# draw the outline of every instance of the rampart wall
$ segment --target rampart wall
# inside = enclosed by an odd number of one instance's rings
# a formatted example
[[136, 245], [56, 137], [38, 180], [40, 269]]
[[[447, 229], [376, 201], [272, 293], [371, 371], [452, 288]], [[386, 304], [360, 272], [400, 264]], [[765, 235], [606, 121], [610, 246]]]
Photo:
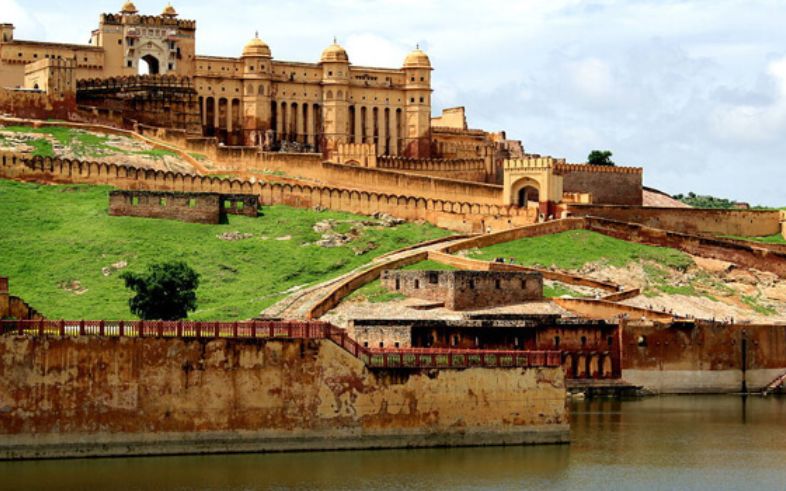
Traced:
[[768, 236], [780, 233], [780, 211], [774, 211], [697, 209], [681, 208], [632, 207], [571, 204], [567, 207], [572, 216], [592, 216], [614, 220], [641, 224], [650, 227], [684, 233], [741, 236]]
[[63, 98], [54, 98], [44, 93], [32, 92], [21, 92], [10, 90], [0, 87], [0, 114], [13, 114], [23, 118], [46, 119], [54, 118], [57, 119], [70, 119], [76, 111], [76, 94], [68, 94]]
[[404, 157], [383, 156], [377, 159], [379, 168], [401, 171], [409, 173], [466, 181], [481, 182], [490, 182], [494, 176], [489, 176], [489, 171], [485, 160], [481, 158], [471, 159], [412, 159]]
[[657, 246], [675, 248], [694, 255], [727, 261], [749, 268], [753, 268], [774, 273], [781, 277], [786, 277], [786, 253], [772, 250], [753, 242], [729, 241], [706, 236], [692, 235], [647, 227], [636, 223], [628, 223], [591, 217], [586, 217], [586, 229], [623, 240]]
[[627, 323], [623, 330], [623, 378], [628, 382], [657, 393], [688, 393], [707, 392], [716, 393], [739, 392], [745, 389], [753, 391], [760, 390], [786, 371], [786, 325], [740, 325], [697, 321], [694, 328], [692, 324]]
[[470, 368], [463, 370], [368, 370], [362, 362], [327, 340], [288, 340], [79, 337], [34, 337], [6, 335], [0, 337], [0, 407], [5, 408], [0, 423], [0, 459], [205, 453], [539, 443], [566, 442], [569, 436], [564, 380], [561, 368]]
[[597, 166], [570, 164], [558, 164], [555, 169], [563, 176], [563, 191], [569, 193], [588, 193], [592, 195], [593, 203], [620, 205], [642, 205], [643, 201], [642, 176], [642, 169], [631, 167]]
[[[492, 226], [501, 228], [529, 223], [536, 219], [532, 211], [515, 207], [428, 199], [411, 195], [377, 193], [317, 185], [313, 186], [273, 182], [230, 180], [196, 175], [141, 169], [120, 165], [46, 158], [28, 158], [13, 154], [1, 154], [0, 177], [61, 183], [78, 183], [111, 185], [124, 189], [137, 189], [230, 194], [254, 194], [259, 196], [261, 205], [280, 204], [303, 208], [319, 207], [368, 215], [382, 212], [407, 220], [424, 220], [437, 226], [461, 232], [475, 232], [482, 231]], [[399, 191], [408, 189], [404, 185]]]

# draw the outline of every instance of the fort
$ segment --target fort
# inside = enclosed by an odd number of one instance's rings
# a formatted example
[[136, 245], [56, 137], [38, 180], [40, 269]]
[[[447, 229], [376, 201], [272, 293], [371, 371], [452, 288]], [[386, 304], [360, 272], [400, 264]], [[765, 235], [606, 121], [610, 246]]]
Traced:
[[[0, 123], [33, 130], [64, 129], [127, 137], [178, 159], [178, 170], [106, 161], [90, 152], [68, 156], [15, 149], [0, 152], [0, 179], [47, 185], [109, 186], [99, 213], [113, 217], [112, 229], [141, 218], [180, 220], [213, 237], [210, 225], [265, 220], [265, 207], [277, 206], [363, 215], [351, 227], [335, 217], [307, 224], [312, 232], [350, 235], [364, 228], [384, 228], [367, 217], [431, 224], [453, 234], [416, 244], [404, 242], [384, 254], [363, 256], [376, 245], [354, 252], [367, 261], [351, 271], [338, 261], [306, 284], [254, 293], [277, 300], [253, 319], [156, 321], [108, 319], [87, 310], [81, 320], [61, 320], [11, 294], [7, 277], [0, 278], [0, 459], [440, 446], [563, 443], [569, 441], [568, 393], [599, 394], [773, 392], [786, 381], [786, 328], [780, 320], [762, 321], [774, 308], [760, 305], [760, 283], [767, 283], [773, 298], [786, 300], [779, 288], [786, 277], [786, 246], [772, 237], [786, 236], [784, 211], [651, 206], [642, 167], [595, 165], [531, 153], [504, 131], [470, 128], [464, 106], [432, 111], [432, 59], [418, 46], [396, 67], [358, 67], [335, 39], [311, 62], [277, 60], [258, 32], [235, 57], [197, 55], [197, 22], [183, 19], [170, 4], [158, 15], [142, 15], [130, 0], [118, 12], [101, 14], [87, 45], [18, 40], [12, 24], [0, 24]], [[492, 261], [483, 255], [495, 247], [533, 239], [573, 236], [574, 255], [595, 237], [663, 250], [686, 259], [677, 282], [654, 259], [640, 266], [650, 284], [638, 285], [622, 277], [632, 270], [599, 275], [593, 268], [624, 268], [609, 262], [567, 268], [525, 260], [537, 249], [523, 244], [512, 257]], [[652, 304], [669, 292], [690, 290], [699, 278], [718, 290], [705, 294], [709, 302], [719, 290], [738, 311], [747, 307], [752, 319], [705, 318]], [[352, 297], [375, 285], [395, 302], [352, 311]], [[248, 241], [241, 247], [258, 248], [271, 238], [289, 242], [289, 235]], [[270, 264], [244, 264], [258, 273]], [[737, 278], [744, 284], [738, 292], [730, 286]], [[272, 253], [268, 262], [290, 259]], [[221, 275], [234, 268], [221, 263]], [[312, 238], [295, 247], [312, 247]], [[723, 270], [723, 281], [710, 275]]]

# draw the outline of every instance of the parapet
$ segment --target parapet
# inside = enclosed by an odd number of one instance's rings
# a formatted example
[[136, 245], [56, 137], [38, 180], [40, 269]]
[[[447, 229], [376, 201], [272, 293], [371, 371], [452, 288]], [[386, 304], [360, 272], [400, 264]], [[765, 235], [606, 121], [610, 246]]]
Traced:
[[556, 166], [555, 170], [560, 173], [571, 172], [586, 172], [609, 173], [638, 174], [643, 174], [643, 168], [639, 167], [609, 166], [603, 166], [584, 164], [568, 164], [563, 161]]
[[565, 165], [565, 159], [559, 159], [547, 156], [543, 157], [536, 155], [526, 157], [517, 159], [509, 159], [505, 160], [503, 166], [504, 170], [543, 169], [555, 169], [560, 165]]

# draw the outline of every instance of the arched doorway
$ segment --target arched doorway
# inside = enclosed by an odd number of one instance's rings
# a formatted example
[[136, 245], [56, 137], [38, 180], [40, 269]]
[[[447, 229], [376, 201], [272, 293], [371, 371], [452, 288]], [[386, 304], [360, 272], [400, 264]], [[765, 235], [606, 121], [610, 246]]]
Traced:
[[529, 206], [529, 203], [539, 203], [539, 191], [536, 187], [527, 185], [521, 188], [518, 192], [517, 201], [517, 205], [521, 207], [525, 207]]
[[160, 73], [160, 68], [159, 61], [156, 57], [151, 54], [148, 54], [140, 58], [140, 61], [138, 65], [139, 73], [141, 75], [155, 75]]

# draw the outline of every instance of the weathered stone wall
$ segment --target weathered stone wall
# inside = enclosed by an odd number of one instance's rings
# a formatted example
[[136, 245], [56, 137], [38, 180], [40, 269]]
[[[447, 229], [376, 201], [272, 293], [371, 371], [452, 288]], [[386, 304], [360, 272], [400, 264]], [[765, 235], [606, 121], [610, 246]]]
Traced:
[[113, 216], [129, 216], [172, 219], [197, 223], [216, 224], [220, 223], [220, 195], [211, 193], [180, 193], [149, 191], [111, 191], [109, 197], [109, 214]]
[[786, 371], [786, 325], [740, 325], [706, 322], [676, 324], [640, 323], [631, 322], [623, 328], [623, 378], [630, 383], [643, 386], [647, 390], [661, 393], [738, 392], [742, 390], [744, 381], [747, 389], [753, 391], [760, 390]]
[[28, 320], [26, 319], [36, 320], [44, 318], [41, 314], [19, 297], [10, 295], [9, 288], [9, 281], [7, 277], [0, 277], [0, 319], [5, 319]]
[[75, 94], [67, 94], [63, 97], [52, 97], [44, 93], [18, 92], [10, 90], [0, 87], [0, 114], [11, 114], [24, 118], [47, 119], [51, 118], [60, 119], [70, 119], [76, 111], [76, 98]]
[[563, 177], [563, 191], [569, 193], [591, 193], [593, 203], [616, 205], [643, 205], [642, 172], [640, 168], [595, 166], [569, 164], [561, 164], [557, 169]]
[[448, 310], [465, 310], [543, 300], [543, 278], [541, 274], [532, 272], [455, 271], [416, 271], [388, 270], [381, 274], [382, 285], [389, 290], [413, 297], [443, 303]]
[[481, 158], [455, 159], [412, 159], [400, 157], [383, 156], [378, 158], [378, 168], [396, 170], [404, 172], [458, 180], [489, 183], [495, 177], [489, 174], [485, 159]]
[[196, 340], [143, 338], [57, 337], [30, 338], [7, 335], [0, 337], [0, 458], [43, 458], [48, 457], [332, 449], [535, 443], [567, 441], [568, 435], [564, 379], [560, 368], [443, 370], [426, 372], [415, 370], [370, 371], [360, 361], [328, 341]]
[[[221, 179], [207, 176], [140, 169], [122, 165], [43, 158], [28, 159], [12, 154], [0, 154], [0, 177], [15, 179], [63, 183], [79, 183], [112, 185], [125, 189], [139, 189], [187, 192], [207, 192], [225, 194], [253, 194], [259, 196], [261, 205], [281, 204], [304, 208], [319, 207], [368, 215], [383, 212], [407, 220], [424, 220], [443, 228], [464, 232], [475, 232], [492, 228], [505, 228], [531, 223], [536, 219], [534, 211], [522, 208], [428, 199], [411, 195], [376, 193], [329, 186]], [[409, 191], [404, 185], [398, 192]]]
[[641, 224], [650, 227], [685, 233], [740, 236], [768, 236], [780, 233], [780, 215], [778, 211], [729, 210], [679, 208], [668, 208], [590, 205], [572, 204], [567, 207], [572, 216], [591, 216]]

